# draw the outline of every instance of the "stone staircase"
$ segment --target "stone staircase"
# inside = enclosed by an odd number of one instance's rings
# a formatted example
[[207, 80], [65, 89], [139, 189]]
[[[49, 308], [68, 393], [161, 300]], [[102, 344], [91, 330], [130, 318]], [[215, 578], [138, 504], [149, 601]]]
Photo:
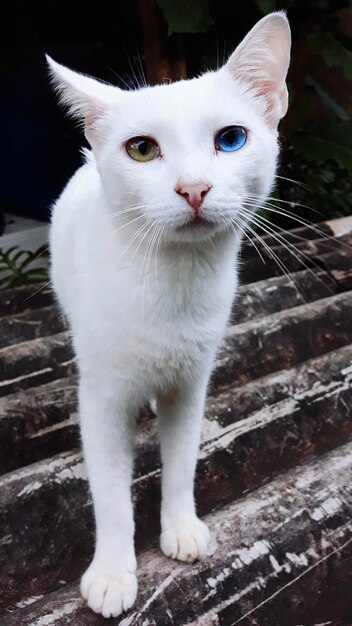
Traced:
[[[154, 416], [147, 410], [142, 413], [137, 434], [134, 491], [140, 591], [136, 605], [128, 614], [107, 623], [126, 626], [208, 625], [311, 626], [318, 624], [352, 626], [352, 223], [350, 218], [284, 234], [298, 250], [290, 255], [277, 238], [259, 245], [244, 241], [241, 258], [241, 286], [227, 333], [217, 359], [208, 398], [196, 482], [198, 509], [213, 530], [211, 553], [207, 559], [192, 566], [167, 560], [158, 549], [160, 489], [160, 463]], [[0, 553], [0, 626], [102, 626], [108, 622], [85, 608], [76, 583], [92, 555], [94, 529], [91, 502], [79, 445], [76, 406], [76, 371], [68, 333], [48, 287], [30, 285], [0, 294]], [[288, 277], [269, 255], [267, 245], [292, 274]]]

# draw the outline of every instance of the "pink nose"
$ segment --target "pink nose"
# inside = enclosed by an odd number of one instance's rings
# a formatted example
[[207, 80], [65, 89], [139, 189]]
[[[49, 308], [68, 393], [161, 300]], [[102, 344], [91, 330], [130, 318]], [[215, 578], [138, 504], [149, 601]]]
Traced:
[[184, 198], [194, 211], [195, 217], [197, 217], [201, 206], [206, 195], [212, 186], [208, 182], [203, 181], [196, 183], [190, 184], [186, 184], [179, 180], [175, 188], [175, 191]]

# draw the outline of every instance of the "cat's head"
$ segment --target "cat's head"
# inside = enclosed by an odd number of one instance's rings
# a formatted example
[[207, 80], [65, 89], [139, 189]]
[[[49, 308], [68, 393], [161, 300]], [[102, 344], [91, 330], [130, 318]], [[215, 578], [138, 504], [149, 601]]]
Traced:
[[166, 240], [189, 241], [205, 239], [222, 230], [233, 228], [241, 230], [251, 211], [265, 199], [273, 185], [279, 146], [276, 126], [287, 111], [288, 97], [285, 81], [289, 63], [290, 47], [290, 30], [285, 14], [278, 12], [269, 15], [258, 22], [236, 49], [222, 68], [190, 80], [127, 91], [111, 86], [74, 72], [47, 58], [55, 84], [70, 112], [84, 122], [86, 137], [91, 145], [112, 211], [121, 212], [120, 219], [129, 220], [145, 216], [135, 221], [136, 230], [148, 222], [156, 227]]

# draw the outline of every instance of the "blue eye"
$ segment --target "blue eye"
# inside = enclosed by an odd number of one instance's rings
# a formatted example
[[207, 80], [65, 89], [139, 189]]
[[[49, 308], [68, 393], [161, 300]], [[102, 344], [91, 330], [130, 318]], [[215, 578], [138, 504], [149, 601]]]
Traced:
[[246, 142], [247, 138], [247, 134], [246, 130], [242, 127], [238, 126], [229, 126], [218, 133], [215, 137], [215, 147], [217, 151], [221, 151], [230, 152], [236, 151], [243, 147]]

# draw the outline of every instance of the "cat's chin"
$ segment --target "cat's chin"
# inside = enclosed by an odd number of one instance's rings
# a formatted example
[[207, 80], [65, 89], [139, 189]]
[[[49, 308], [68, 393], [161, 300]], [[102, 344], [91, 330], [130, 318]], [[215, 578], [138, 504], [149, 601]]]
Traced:
[[175, 228], [176, 232], [191, 232], [198, 231], [202, 229], [210, 230], [215, 228], [218, 225], [214, 221], [201, 217], [196, 218], [188, 221]]
[[183, 241], [187, 242], [192, 241], [197, 241], [208, 240], [225, 229], [218, 223], [208, 219], [200, 217], [196, 219], [185, 222], [184, 223], [173, 228], [170, 234], [172, 239], [179, 241]]

